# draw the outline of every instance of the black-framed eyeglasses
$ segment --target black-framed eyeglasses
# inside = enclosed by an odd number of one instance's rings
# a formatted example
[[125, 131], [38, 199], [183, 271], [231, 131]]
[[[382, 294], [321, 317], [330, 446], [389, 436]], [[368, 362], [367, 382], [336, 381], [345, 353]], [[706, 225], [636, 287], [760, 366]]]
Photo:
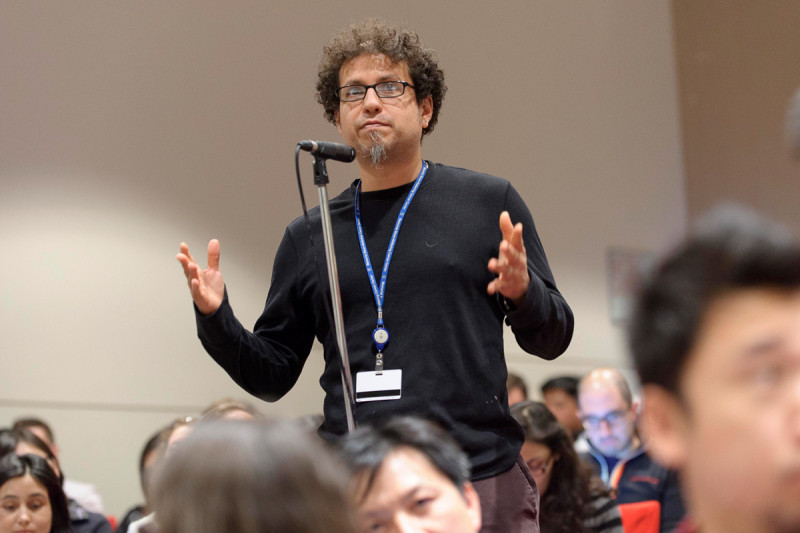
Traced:
[[585, 427], [593, 429], [599, 429], [604, 422], [610, 426], [614, 426], [626, 418], [628, 411], [624, 410], [614, 410], [602, 416], [587, 415], [582, 417], [581, 420]]
[[340, 87], [336, 90], [336, 94], [340, 101], [345, 102], [352, 102], [364, 99], [369, 89], [372, 87], [380, 98], [395, 98], [404, 94], [406, 87], [416, 88], [408, 82], [398, 81], [386, 81], [370, 85], [348, 85]]

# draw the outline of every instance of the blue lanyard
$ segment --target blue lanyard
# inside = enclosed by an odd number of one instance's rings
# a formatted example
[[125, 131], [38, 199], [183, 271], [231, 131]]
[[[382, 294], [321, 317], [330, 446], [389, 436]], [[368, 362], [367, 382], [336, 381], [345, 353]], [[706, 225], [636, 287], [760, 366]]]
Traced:
[[[361, 182], [357, 184], [355, 195], [355, 218], [360, 246], [376, 304], [378, 315], [378, 327], [383, 328], [384, 323], [382, 310], [389, 267], [399, 230], [407, 210], [412, 200], [423, 180], [428, 167], [427, 163], [423, 161], [422, 168], [397, 217], [382, 269], [380, 288], [378, 286], [367, 249], [361, 220], [360, 211], [359, 191]], [[380, 352], [384, 343], [379, 344], [376, 340]]]

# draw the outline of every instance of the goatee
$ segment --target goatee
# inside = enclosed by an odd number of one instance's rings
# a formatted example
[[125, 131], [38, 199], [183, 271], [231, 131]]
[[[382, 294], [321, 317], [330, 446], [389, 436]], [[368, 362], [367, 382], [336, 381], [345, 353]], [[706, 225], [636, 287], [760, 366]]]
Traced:
[[369, 147], [369, 155], [373, 166], [378, 167], [387, 157], [386, 147], [383, 141], [383, 137], [381, 133], [377, 131], [373, 131], [368, 133], [371, 141], [373, 141]]

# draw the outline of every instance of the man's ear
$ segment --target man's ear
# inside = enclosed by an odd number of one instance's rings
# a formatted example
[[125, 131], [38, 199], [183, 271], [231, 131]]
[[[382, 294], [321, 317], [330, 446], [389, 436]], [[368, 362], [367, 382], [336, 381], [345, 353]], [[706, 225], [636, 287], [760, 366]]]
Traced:
[[433, 113], [433, 104], [432, 97], [433, 96], [429, 95], [419, 103], [420, 107], [421, 117], [423, 128], [427, 127], [432, 117]]
[[338, 108], [334, 113], [334, 122], [337, 129], [340, 135], [342, 134], [340, 122], [339, 117], [339, 113]]
[[644, 400], [644, 406], [640, 421], [641, 428], [650, 453], [661, 463], [672, 469], [681, 469], [684, 465], [688, 454], [687, 445], [689, 434], [689, 427], [688, 414], [685, 407], [674, 394], [657, 385], [646, 385], [641, 389]]
[[467, 504], [467, 508], [471, 522], [474, 526], [475, 531], [480, 531], [482, 524], [481, 505], [478, 493], [470, 482], [466, 482], [463, 487], [463, 494]]

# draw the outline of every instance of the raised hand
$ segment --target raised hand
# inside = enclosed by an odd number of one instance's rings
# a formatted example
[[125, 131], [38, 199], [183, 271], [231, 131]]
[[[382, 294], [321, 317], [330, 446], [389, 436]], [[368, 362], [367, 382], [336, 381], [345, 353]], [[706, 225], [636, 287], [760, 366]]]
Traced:
[[499, 222], [503, 238], [500, 244], [498, 257], [490, 259], [488, 266], [489, 270], [498, 276], [488, 284], [487, 290], [489, 294], [499, 293], [511, 301], [517, 306], [521, 305], [527, 293], [530, 281], [527, 265], [527, 256], [522, 237], [523, 227], [521, 223], [512, 224], [508, 211], [502, 211]]
[[180, 252], [176, 257], [182, 266], [189, 285], [191, 294], [195, 304], [201, 313], [205, 315], [211, 314], [219, 308], [224, 296], [224, 283], [221, 272], [219, 270], [220, 246], [218, 240], [212, 239], [208, 245], [208, 268], [202, 270], [190, 253], [186, 243], [180, 243]]

